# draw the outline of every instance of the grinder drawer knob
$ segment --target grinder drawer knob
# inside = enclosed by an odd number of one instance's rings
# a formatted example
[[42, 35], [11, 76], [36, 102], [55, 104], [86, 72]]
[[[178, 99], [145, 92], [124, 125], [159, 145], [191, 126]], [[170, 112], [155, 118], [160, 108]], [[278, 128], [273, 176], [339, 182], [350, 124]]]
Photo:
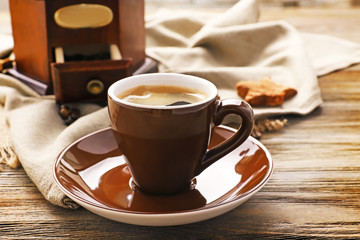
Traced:
[[89, 81], [87, 85], [87, 90], [90, 94], [97, 95], [101, 94], [104, 90], [104, 85], [102, 81], [96, 79], [92, 79], [94, 80]]

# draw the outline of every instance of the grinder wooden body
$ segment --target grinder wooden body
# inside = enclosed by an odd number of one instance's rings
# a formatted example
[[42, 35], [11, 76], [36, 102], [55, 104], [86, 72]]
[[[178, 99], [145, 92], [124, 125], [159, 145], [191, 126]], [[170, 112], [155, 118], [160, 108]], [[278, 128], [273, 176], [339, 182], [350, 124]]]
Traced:
[[[14, 43], [14, 48], [16, 71], [46, 85], [48, 94], [54, 93], [58, 102], [62, 103], [86, 100], [106, 100], [106, 89], [114, 82], [129, 75], [136, 69], [144, 63], [145, 55], [144, 0], [63, 0], [59, 1], [51, 0], [9, 0]], [[106, 25], [97, 27], [89, 26], [75, 28], [63, 26], [56, 21], [55, 15], [64, 8], [83, 4], [108, 9], [113, 19]], [[108, 46], [109, 52], [105, 58], [99, 59], [86, 58], [74, 60], [66, 56], [66, 52], [81, 49], [104, 49]], [[112, 49], [117, 53], [113, 56]]]

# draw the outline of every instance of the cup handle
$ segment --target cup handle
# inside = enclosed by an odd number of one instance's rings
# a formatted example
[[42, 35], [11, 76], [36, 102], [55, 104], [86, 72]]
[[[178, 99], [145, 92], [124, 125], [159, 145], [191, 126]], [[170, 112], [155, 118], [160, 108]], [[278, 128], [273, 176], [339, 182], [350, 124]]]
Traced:
[[245, 141], [249, 136], [253, 128], [254, 120], [254, 114], [252, 109], [248, 103], [239, 99], [225, 99], [227, 100], [220, 101], [215, 114], [214, 118], [214, 122], [215, 126], [219, 125], [223, 122], [224, 117], [230, 114], [234, 114], [238, 115], [242, 118], [242, 122], [241, 126], [232, 137], [228, 139], [219, 145], [207, 151], [207, 152], [203, 160], [199, 163], [195, 172], [195, 177], [212, 164], [233, 150]]

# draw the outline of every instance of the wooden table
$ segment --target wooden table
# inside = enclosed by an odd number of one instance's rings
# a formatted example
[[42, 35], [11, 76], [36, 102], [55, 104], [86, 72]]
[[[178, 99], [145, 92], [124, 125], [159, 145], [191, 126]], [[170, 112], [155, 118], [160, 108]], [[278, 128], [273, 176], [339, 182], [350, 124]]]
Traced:
[[[0, 172], [0, 239], [71, 239], [192, 239], [289, 238], [293, 239], [316, 238], [333, 238], [360, 239], [360, 64], [319, 78], [324, 103], [312, 113], [305, 117], [287, 116], [290, 123], [280, 131], [264, 134], [261, 140], [271, 153], [275, 162], [274, 173], [265, 187], [248, 201], [234, 210], [216, 218], [190, 225], [169, 227], [146, 227], [123, 224], [102, 218], [82, 208], [78, 210], [67, 210], [50, 204], [44, 199], [22, 169], [12, 169], [3, 166], [4, 171]], [[346, 38], [360, 43], [360, 9], [268, 9], [262, 13], [262, 20], [285, 19], [302, 31], [323, 33]]]

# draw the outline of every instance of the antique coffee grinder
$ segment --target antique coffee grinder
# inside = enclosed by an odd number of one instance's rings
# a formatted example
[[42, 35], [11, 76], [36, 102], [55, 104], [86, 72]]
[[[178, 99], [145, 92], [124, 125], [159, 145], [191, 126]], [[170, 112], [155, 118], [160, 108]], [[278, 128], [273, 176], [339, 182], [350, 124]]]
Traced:
[[13, 0], [9, 0], [12, 27], [14, 42], [15, 66], [11, 71], [18, 76], [23, 76], [22, 80], [46, 94], [54, 94], [58, 103], [105, 100], [108, 87], [114, 82], [131, 74], [141, 66], [145, 60], [144, 0]]

